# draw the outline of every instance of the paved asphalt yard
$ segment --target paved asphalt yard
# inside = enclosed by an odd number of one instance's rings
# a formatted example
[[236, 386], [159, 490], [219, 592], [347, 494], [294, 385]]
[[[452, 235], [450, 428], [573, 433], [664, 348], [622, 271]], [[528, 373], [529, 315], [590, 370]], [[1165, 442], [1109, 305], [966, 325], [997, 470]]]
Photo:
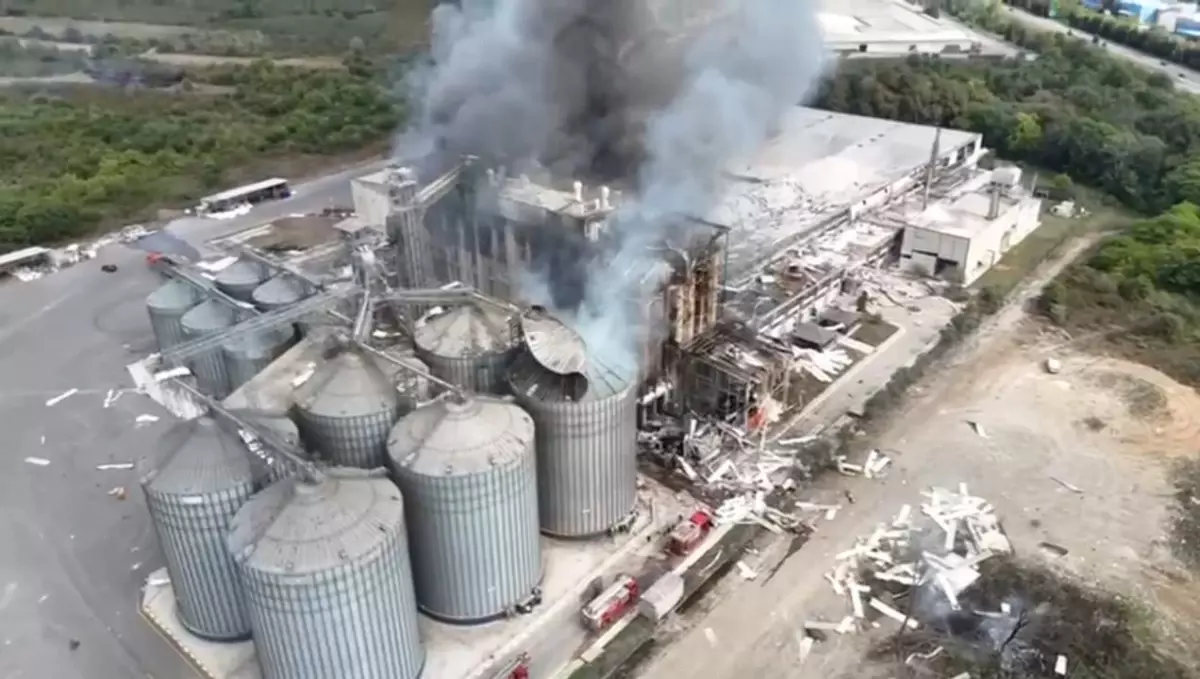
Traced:
[[[136, 603], [146, 574], [162, 563], [138, 484], [139, 470], [101, 471], [96, 465], [129, 462], [140, 464], [155, 457], [155, 439], [169, 424], [169, 416], [148, 398], [126, 393], [105, 409], [108, 390], [131, 386], [124, 366], [154, 350], [143, 300], [161, 281], [143, 265], [144, 252], [113, 244], [96, 259], [31, 282], [0, 281], [0, 431], [5, 432], [0, 475], [0, 679], [195, 679], [197, 673], [141, 618]], [[198, 246], [206, 240], [288, 214], [320, 208], [332, 202], [349, 204], [347, 179], [379, 165], [375, 164], [298, 185], [296, 198], [258, 207], [246, 218], [225, 222], [188, 219], [168, 229]], [[135, 426], [135, 417], [148, 413], [162, 418], [157, 424]], [[80, 391], [49, 408], [45, 402], [70, 389]], [[117, 486], [128, 491], [124, 501], [108, 494]], [[116, 273], [101, 272], [103, 264], [117, 264]], [[24, 461], [29, 457], [47, 460], [45, 467]]]

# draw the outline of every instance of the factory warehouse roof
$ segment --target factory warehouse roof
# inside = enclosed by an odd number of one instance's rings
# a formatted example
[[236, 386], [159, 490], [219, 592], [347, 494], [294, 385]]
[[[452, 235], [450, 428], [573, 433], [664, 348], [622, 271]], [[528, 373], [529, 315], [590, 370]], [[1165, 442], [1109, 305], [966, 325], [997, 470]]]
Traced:
[[[736, 280], [768, 254], [791, 244], [829, 219], [842, 215], [848, 207], [927, 164], [938, 129], [933, 127], [837, 113], [798, 106], [787, 113], [778, 133], [748, 162], [731, 167], [723, 197], [704, 217], [706, 221], [731, 228], [729, 280]], [[942, 129], [938, 153], [942, 159], [979, 140], [980, 134]]]

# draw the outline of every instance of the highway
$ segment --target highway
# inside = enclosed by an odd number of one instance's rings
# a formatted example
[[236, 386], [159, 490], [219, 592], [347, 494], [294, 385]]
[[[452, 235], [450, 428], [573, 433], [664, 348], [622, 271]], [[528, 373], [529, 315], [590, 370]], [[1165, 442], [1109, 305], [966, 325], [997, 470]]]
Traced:
[[[154, 350], [143, 300], [161, 281], [144, 267], [144, 252], [120, 244], [104, 247], [97, 258], [27, 283], [10, 280], [0, 282], [0, 428], [5, 434], [5, 452], [0, 458], [0, 645], [0, 679], [193, 679], [197, 676], [181, 656], [139, 617], [137, 602], [146, 574], [162, 564], [137, 481], [147, 463], [156, 458], [156, 438], [169, 424], [169, 416], [148, 398], [128, 392], [105, 408], [107, 391], [131, 386], [125, 366]], [[200, 248], [205, 241], [286, 215], [349, 202], [348, 179], [382, 166], [382, 160], [297, 185], [294, 198], [258, 206], [249, 214], [229, 222], [189, 218], [171, 223], [166, 229]], [[97, 470], [97, 464], [138, 463], [136, 470]], [[156, 423], [138, 428], [134, 419], [145, 413], [162, 418]], [[49, 408], [45, 402], [71, 388], [80, 391]], [[119, 486], [128, 494], [123, 500], [108, 493]], [[114, 274], [100, 271], [104, 263], [120, 267]]]
[[[1131, 62], [1147, 70], [1160, 72], [1172, 78], [1178, 88], [1193, 94], [1200, 94], [1200, 73], [1137, 51], [1100, 37], [1109, 53]], [[1027, 26], [1038, 30], [1065, 33], [1069, 31], [1078, 37], [1090, 40], [1093, 36], [1089, 33], [1068, 26], [1054, 20], [1034, 15], [1005, 5], [1000, 6], [1015, 20]]]

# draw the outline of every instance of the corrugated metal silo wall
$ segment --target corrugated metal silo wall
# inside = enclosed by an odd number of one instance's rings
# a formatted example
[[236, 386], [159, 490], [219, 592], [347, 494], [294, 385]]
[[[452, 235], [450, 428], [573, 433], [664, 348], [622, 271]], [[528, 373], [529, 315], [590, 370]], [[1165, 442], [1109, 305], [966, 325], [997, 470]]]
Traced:
[[467, 358], [449, 357], [422, 350], [418, 347], [416, 351], [418, 358], [427, 365], [432, 373], [437, 377], [476, 393], [502, 395], [508, 393], [507, 375], [509, 366], [516, 352], [512, 351]]
[[637, 456], [636, 390], [630, 388], [606, 399], [576, 403], [520, 398], [521, 403], [533, 418], [537, 434], [538, 490], [541, 528], [547, 535], [565, 537], [587, 537], [604, 532], [632, 511], [636, 502]]
[[155, 493], [145, 487], [148, 508], [165, 558], [168, 571], [178, 604], [180, 621], [188, 630], [203, 638], [225, 641], [247, 638], [250, 633], [250, 625], [236, 568], [224, 540], [231, 519], [251, 495], [254, 489], [251, 483], [233, 489], [200, 496], [181, 496]]
[[[191, 359], [189, 366], [196, 378], [197, 384], [200, 389], [214, 398], [223, 399], [230, 393], [230, 382], [223, 351], [219, 347], [197, 355]], [[212, 333], [208, 332], [187, 332], [188, 339], [196, 339]]]
[[541, 580], [542, 568], [538, 514], [536, 457], [531, 439], [526, 457], [518, 464], [477, 475], [436, 477], [413, 473], [402, 467], [394, 469], [405, 500], [413, 546], [412, 558], [419, 605], [429, 616], [454, 623], [481, 622], [503, 616], [506, 609], [526, 598]]
[[369, 469], [387, 467], [387, 441], [392, 427], [402, 414], [398, 409], [363, 415], [338, 417], [320, 415], [298, 409], [298, 418], [301, 432], [307, 443], [331, 462], [337, 465]]
[[280, 333], [278, 337], [272, 341], [264, 339], [262, 347], [256, 347], [256, 351], [249, 351], [233, 346], [222, 347], [231, 393], [250, 380], [268, 366], [291, 346], [295, 335], [294, 329], [291, 334]]
[[173, 309], [156, 309], [148, 306], [148, 313], [153, 334], [155, 336], [160, 352], [183, 343], [187, 338], [181, 320], [184, 314], [196, 304], [192, 304], [177, 310]]
[[298, 578], [240, 567], [258, 657], [264, 679], [416, 679], [424, 666], [425, 653], [419, 634], [415, 595], [404, 525], [386, 527], [388, 538], [381, 553], [372, 561], [347, 564], [333, 571]]
[[247, 302], [251, 302], [253, 291], [264, 282], [262, 279], [240, 283], [232, 283], [218, 282], [217, 287], [223, 292], [229, 296], [240, 301]]

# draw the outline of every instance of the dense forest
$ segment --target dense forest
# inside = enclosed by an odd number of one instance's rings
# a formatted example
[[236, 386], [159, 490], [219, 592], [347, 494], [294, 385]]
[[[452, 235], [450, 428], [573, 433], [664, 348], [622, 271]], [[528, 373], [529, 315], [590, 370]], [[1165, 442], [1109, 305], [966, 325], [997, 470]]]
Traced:
[[169, 90], [104, 88], [91, 86], [30, 91], [0, 89], [0, 202], [0, 251], [75, 237], [90, 232], [103, 223], [133, 215], [150, 205], [181, 201], [221, 187], [232, 170], [273, 157], [328, 153], [357, 149], [388, 136], [399, 122], [399, 110], [364, 72], [289, 70], [262, 62], [248, 68], [228, 67], [208, 73], [205, 82]]
[[1135, 210], [1153, 214], [1185, 200], [1200, 203], [1200, 99], [1174, 91], [1169, 77], [1150, 75], [1074, 38], [1014, 30], [1024, 45], [1039, 47], [1040, 58], [997, 62], [944, 60], [915, 56], [903, 62], [845, 61], [820, 92], [816, 104], [830, 110], [966, 129], [982, 133], [986, 144], [1004, 158], [1024, 161], [1061, 173], [1105, 191]]

